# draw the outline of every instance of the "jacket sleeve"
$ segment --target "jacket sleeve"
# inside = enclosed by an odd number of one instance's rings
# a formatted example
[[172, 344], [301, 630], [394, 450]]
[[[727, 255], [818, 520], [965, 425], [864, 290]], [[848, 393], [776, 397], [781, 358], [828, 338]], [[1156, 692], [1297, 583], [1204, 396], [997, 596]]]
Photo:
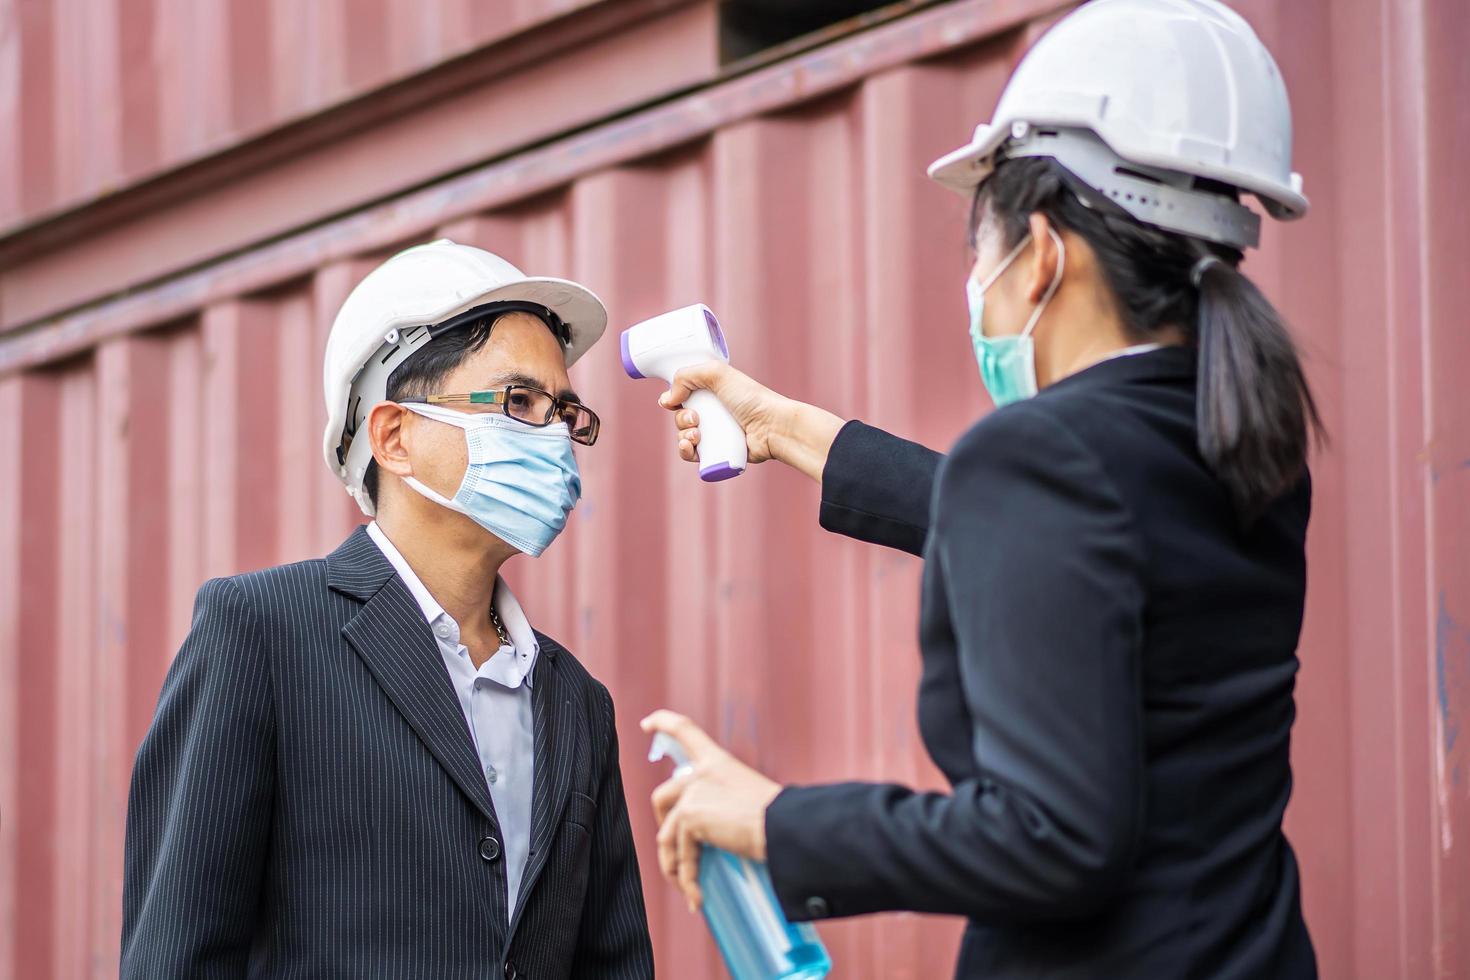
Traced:
[[823, 528], [863, 541], [895, 548], [917, 555], [921, 554], [930, 523], [930, 507], [936, 471], [943, 456], [920, 445], [853, 420], [845, 425], [831, 447], [823, 473], [820, 523]]
[[1139, 676], [1145, 596], [1142, 547], [1130, 517], [1098, 459], [1038, 406], [1024, 402], [996, 413], [970, 431], [940, 473], [927, 563], [926, 603], [943, 604], [926, 617], [926, 642], [953, 643], [969, 723], [975, 775], [954, 785], [952, 793], [918, 792], [900, 786], [856, 783], [785, 789], [767, 811], [768, 858], [777, 892], [788, 914], [798, 918], [903, 910], [964, 915], [981, 921], [1020, 921], [1086, 916], [1105, 904], [1132, 869], [1143, 813], [1142, 707]]
[[190, 632], [166, 676], [156, 714], [139, 750], [132, 777], [126, 825], [121, 974], [124, 980], [245, 977], [252, 937], [255, 932], [274, 801], [274, 728], [271, 685], [259, 626], [239, 585], [225, 578], [207, 582], [198, 593]]
[[613, 703], [608, 691], [602, 690], [608, 756], [597, 800], [596, 821], [591, 844], [591, 865], [571, 976], [583, 980], [647, 980], [654, 975], [653, 957], [639, 871], [621, 776]]

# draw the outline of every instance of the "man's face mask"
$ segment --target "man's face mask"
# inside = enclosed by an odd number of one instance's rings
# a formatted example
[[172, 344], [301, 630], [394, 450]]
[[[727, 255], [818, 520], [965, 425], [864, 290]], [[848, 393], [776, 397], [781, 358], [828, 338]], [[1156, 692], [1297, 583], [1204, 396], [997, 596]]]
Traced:
[[967, 296], [970, 314], [970, 334], [982, 380], [994, 403], [998, 407], [1036, 395], [1037, 388], [1032, 332], [1061, 281], [1065, 263], [1065, 245], [1058, 232], [1048, 227], [1048, 231], [1058, 247], [1059, 257], [1053, 280], [1020, 334], [995, 337], [986, 336], [983, 327], [984, 295], [1014, 262], [1031, 240], [1029, 232], [982, 283], [972, 277], [967, 280]]
[[465, 413], [426, 403], [404, 402], [401, 406], [424, 417], [461, 428], [465, 433], [468, 451], [465, 475], [453, 499], [447, 499], [411, 476], [404, 481], [424, 497], [467, 516], [488, 531], [527, 554], [537, 558], [559, 534], [580, 497], [581, 482], [568, 427], [564, 422], [536, 428], [499, 413]]

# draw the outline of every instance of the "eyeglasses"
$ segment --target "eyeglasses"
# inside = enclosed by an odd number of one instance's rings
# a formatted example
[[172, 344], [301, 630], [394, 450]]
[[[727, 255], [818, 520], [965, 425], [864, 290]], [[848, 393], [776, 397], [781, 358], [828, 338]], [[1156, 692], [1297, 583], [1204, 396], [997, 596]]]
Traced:
[[560, 422], [567, 423], [572, 441], [588, 446], [594, 445], [600, 430], [600, 421], [596, 414], [578, 402], [559, 398], [538, 388], [522, 385], [510, 385], [497, 389], [456, 394], [429, 395], [423, 400], [431, 404], [486, 406], [497, 408], [511, 418], [533, 427], [542, 427]]

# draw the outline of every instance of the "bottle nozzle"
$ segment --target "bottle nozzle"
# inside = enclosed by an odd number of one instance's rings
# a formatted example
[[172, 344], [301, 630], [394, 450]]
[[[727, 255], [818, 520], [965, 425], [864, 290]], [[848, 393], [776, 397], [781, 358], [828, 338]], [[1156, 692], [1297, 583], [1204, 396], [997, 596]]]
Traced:
[[681, 775], [691, 770], [692, 765], [685, 751], [678, 741], [666, 733], [660, 732], [655, 735], [652, 741], [648, 757], [650, 762], [657, 762], [665, 758], [673, 760], [675, 766], [674, 775]]

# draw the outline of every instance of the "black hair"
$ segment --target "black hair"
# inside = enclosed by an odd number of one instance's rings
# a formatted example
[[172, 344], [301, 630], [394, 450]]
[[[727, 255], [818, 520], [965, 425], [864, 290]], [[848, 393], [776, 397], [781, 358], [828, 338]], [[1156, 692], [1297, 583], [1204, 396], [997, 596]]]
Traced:
[[[386, 385], [385, 399], [389, 401], [419, 398], [432, 394], [464, 360], [484, 347], [500, 314], [492, 314], [477, 319], [462, 327], [449, 330], [431, 340], [391, 372]], [[376, 509], [379, 486], [379, 473], [376, 461], [370, 459], [363, 476], [363, 487]], [[368, 435], [364, 430], [361, 434], [365, 439]]]
[[[1141, 343], [1170, 326], [1181, 328], [1198, 353], [1196, 412], [1199, 450], [1207, 464], [1224, 484], [1243, 522], [1249, 523], [1304, 476], [1310, 442], [1326, 436], [1295, 345], [1280, 314], [1239, 268], [1241, 251], [1142, 223], [1080, 182], [1050, 157], [1002, 160], [974, 197], [970, 224], [972, 239], [986, 213], [997, 221], [1007, 246], [1015, 247], [1029, 230], [1029, 216], [1039, 212], [1058, 228], [1072, 231], [1089, 243], [1110, 286], [1126, 328]], [[1233, 196], [1233, 189], [1200, 181], [1195, 187]]]

